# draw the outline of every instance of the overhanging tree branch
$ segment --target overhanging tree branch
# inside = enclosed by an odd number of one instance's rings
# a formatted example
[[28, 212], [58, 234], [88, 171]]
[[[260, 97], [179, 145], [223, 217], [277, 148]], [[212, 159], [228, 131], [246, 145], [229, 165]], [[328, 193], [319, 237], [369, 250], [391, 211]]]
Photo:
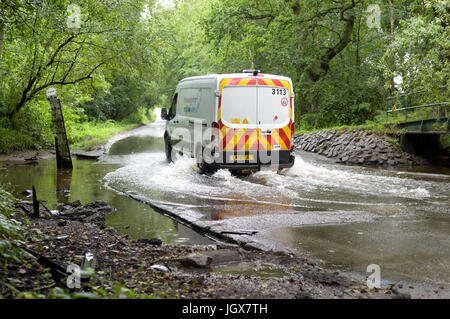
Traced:
[[345, 48], [351, 41], [351, 36], [353, 32], [355, 21], [355, 16], [347, 11], [354, 8], [358, 2], [353, 1], [347, 6], [342, 8], [340, 12], [340, 20], [345, 22], [344, 29], [342, 34], [338, 42], [332, 47], [327, 49], [319, 58], [320, 63], [318, 72], [311, 69], [308, 70], [309, 77], [313, 82], [317, 81], [325, 75], [326, 75], [329, 70], [329, 65], [332, 59], [345, 49]]
[[92, 78], [93, 73], [101, 66], [107, 63], [111, 58], [98, 64], [87, 73], [86, 75], [70, 81], [65, 81], [70, 72], [72, 68], [71, 68], [62, 76], [61, 80], [57, 81], [52, 81], [36, 88], [32, 90], [33, 85], [37, 79], [36, 77], [31, 78], [27, 86], [22, 93], [22, 97], [20, 101], [16, 104], [14, 110], [10, 113], [10, 117], [16, 113], [29, 101], [38, 93], [43, 90], [53, 85], [68, 85], [75, 84], [84, 80]]

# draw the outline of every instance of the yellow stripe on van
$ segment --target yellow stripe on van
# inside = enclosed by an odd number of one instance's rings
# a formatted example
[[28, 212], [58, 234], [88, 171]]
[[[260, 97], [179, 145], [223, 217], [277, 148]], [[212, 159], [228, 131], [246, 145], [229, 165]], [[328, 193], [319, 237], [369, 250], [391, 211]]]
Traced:
[[258, 142], [257, 141], [258, 130], [255, 129], [251, 135], [250, 136], [245, 146], [245, 150], [248, 151], [249, 151], [254, 144]]
[[238, 132], [234, 131], [236, 132], [230, 138], [225, 141], [226, 145], [224, 145], [224, 150], [227, 151], [234, 150], [234, 146], [237, 142], [237, 136]]
[[229, 84], [232, 80], [233, 79], [223, 79], [220, 83], [220, 95], [222, 95], [222, 91], [223, 87]]
[[264, 79], [265, 83], [269, 86], [276, 86], [274, 82], [270, 79]]
[[241, 79], [238, 85], [247, 85], [250, 80], [249, 78], [245, 78]]
[[290, 93], [290, 97], [292, 95], [290, 83], [288, 81], [284, 80], [280, 80], [280, 81], [284, 87], [288, 88]]
[[261, 130], [259, 130], [260, 134], [259, 132], [259, 138], [260, 144], [264, 149], [265, 150], [271, 150], [271, 145], [267, 140], [267, 138], [263, 135], [261, 134]]
[[278, 129], [273, 129], [272, 132], [272, 141], [274, 145], [280, 145], [280, 149], [283, 150], [287, 149], [287, 147], [283, 140], [283, 139], [280, 138], [278, 131]]
[[[286, 126], [282, 128], [288, 138], [291, 139], [291, 130], [288, 124], [287, 126]], [[292, 141], [291, 142], [292, 144]]]

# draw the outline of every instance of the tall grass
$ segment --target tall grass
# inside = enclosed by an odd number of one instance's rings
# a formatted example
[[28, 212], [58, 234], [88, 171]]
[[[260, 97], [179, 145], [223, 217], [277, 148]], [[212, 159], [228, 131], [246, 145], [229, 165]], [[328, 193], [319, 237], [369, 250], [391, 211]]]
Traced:
[[128, 123], [117, 123], [113, 121], [109, 120], [105, 122], [88, 122], [80, 123], [76, 126], [70, 129], [70, 132], [68, 132], [69, 138], [69, 142], [72, 146], [73, 149], [79, 149], [88, 150], [94, 146], [104, 144], [113, 136], [123, 131], [129, 130], [139, 126], [138, 124]]

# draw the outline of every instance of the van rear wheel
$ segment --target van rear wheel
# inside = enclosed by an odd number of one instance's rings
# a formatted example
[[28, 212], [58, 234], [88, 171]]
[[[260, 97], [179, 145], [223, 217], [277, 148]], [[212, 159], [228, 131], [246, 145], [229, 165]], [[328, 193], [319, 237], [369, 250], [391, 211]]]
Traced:
[[166, 159], [168, 163], [171, 163], [172, 161], [172, 147], [170, 143], [170, 139], [167, 135], [164, 137], [165, 145], [165, 149]]
[[203, 157], [203, 151], [202, 147], [197, 147], [195, 155], [196, 163], [200, 174], [212, 173], [215, 172], [215, 171], [214, 167], [206, 162], [205, 161]]

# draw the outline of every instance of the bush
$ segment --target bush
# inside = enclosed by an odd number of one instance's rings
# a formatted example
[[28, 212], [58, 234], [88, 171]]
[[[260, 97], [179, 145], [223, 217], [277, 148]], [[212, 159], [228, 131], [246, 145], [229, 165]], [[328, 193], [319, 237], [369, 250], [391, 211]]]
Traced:
[[126, 121], [130, 123], [135, 123], [139, 124], [149, 122], [146, 116], [147, 110], [161, 102], [162, 98], [157, 92], [157, 85], [152, 82], [149, 83], [143, 80], [138, 80], [122, 76], [115, 76], [111, 83], [111, 87], [107, 88], [97, 88], [94, 94], [95, 98], [91, 100], [80, 103], [79, 107], [84, 109], [89, 119], [104, 121], [110, 119], [117, 121]]
[[51, 117], [50, 108], [47, 101], [36, 100], [32, 102], [25, 108], [24, 108], [11, 120], [5, 117], [0, 119], [0, 153], [10, 153], [14, 151], [18, 151], [28, 149], [40, 149], [49, 147], [53, 145], [53, 138]]
[[11, 241], [18, 240], [23, 240], [20, 223], [14, 219], [15, 209], [13, 208], [14, 198], [0, 187], [0, 264], [3, 268], [9, 261], [22, 262], [23, 251], [19, 248], [13, 246]]
[[149, 122], [149, 121], [146, 115], [147, 111], [147, 110], [143, 108], [139, 108], [124, 120], [126, 121], [125, 122], [137, 124], [145, 124]]

